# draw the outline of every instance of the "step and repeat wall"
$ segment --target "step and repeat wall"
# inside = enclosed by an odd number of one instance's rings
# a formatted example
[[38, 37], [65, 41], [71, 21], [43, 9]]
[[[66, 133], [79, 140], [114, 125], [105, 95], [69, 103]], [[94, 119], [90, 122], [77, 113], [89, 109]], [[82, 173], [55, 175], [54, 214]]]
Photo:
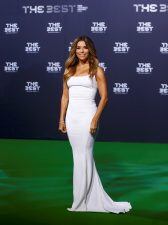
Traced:
[[[8, 0], [0, 2], [0, 43], [1, 47], [0, 68], [0, 138], [20, 138], [66, 140], [68, 135], [58, 131], [58, 125], [60, 110], [60, 103], [62, 92], [62, 80], [65, 60], [67, 59], [73, 40], [80, 35], [88, 35], [94, 42], [97, 50], [100, 66], [104, 69], [107, 80], [109, 101], [101, 116], [99, 133], [97, 137], [97, 141], [115, 141], [168, 142], [168, 31], [167, 27], [168, 15], [168, 1], [162, 0], [153, 1], [137, 0], [108, 0], [104, 1], [90, 0], [35, 0]], [[97, 92], [96, 101], [98, 105], [100, 99], [99, 92]]]

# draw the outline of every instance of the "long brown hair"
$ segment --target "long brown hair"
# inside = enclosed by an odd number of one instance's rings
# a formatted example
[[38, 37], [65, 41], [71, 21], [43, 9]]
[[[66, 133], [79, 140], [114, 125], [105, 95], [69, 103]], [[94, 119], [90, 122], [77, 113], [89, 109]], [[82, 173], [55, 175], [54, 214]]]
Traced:
[[76, 53], [77, 43], [80, 41], [84, 41], [89, 51], [88, 59], [89, 65], [89, 75], [92, 77], [96, 74], [99, 62], [97, 55], [96, 49], [93, 41], [87, 36], [83, 35], [78, 37], [76, 37], [71, 46], [71, 48], [68, 59], [65, 62], [65, 71], [63, 75], [63, 79], [67, 80], [67, 79], [75, 74], [76, 70], [76, 67], [79, 61], [78, 56], [77, 58]]

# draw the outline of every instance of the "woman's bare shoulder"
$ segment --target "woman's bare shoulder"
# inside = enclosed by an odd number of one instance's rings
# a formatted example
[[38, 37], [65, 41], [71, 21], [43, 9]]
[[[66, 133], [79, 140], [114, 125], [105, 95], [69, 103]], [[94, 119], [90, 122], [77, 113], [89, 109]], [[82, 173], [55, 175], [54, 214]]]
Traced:
[[102, 80], [105, 76], [105, 74], [104, 69], [100, 66], [98, 66], [97, 70], [96, 77], [98, 80]]

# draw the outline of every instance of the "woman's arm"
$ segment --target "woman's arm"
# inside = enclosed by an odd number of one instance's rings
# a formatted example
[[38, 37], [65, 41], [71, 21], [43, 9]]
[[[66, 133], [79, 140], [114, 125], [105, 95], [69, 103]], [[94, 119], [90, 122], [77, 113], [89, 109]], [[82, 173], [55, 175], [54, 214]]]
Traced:
[[97, 122], [98, 121], [105, 106], [107, 104], [108, 98], [107, 83], [105, 75], [103, 68], [99, 67], [98, 66], [97, 75], [96, 73], [96, 78], [98, 86], [98, 88], [101, 99], [97, 108], [97, 110], [93, 118], [93, 120]]
[[66, 81], [63, 80], [63, 91], [61, 99], [60, 116], [60, 122], [64, 121], [65, 117], [68, 104], [69, 100], [69, 92], [68, 87]]
[[107, 103], [108, 99], [107, 88], [107, 84], [105, 75], [104, 70], [100, 67], [99, 66], [97, 72], [96, 76], [97, 84], [99, 92], [101, 99], [98, 106], [95, 114], [93, 118], [92, 119], [90, 127], [90, 133], [92, 134], [97, 131], [96, 130], [98, 127], [98, 122], [100, 118], [102, 112], [104, 108]]

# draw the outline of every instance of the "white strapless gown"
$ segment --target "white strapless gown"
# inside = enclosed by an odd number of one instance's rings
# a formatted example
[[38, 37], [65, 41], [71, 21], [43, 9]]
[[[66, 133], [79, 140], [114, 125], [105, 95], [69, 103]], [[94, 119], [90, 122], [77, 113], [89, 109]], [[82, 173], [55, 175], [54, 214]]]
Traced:
[[[67, 84], [69, 88], [69, 102], [66, 114], [65, 120], [67, 131], [67, 135], [72, 149], [73, 159], [73, 203], [71, 208], [67, 208], [67, 210], [72, 211], [82, 211], [114, 213], [123, 213], [127, 212], [132, 208], [130, 202], [119, 202], [113, 201], [103, 188], [103, 187], [96, 168], [93, 156], [93, 150], [95, 138], [97, 134], [92, 135], [89, 131], [91, 121], [97, 109], [95, 98], [97, 90], [97, 83], [94, 75], [93, 80], [87, 75], [81, 75], [79, 76], [73, 76], [68, 79]], [[99, 130], [99, 125], [97, 131]]]

